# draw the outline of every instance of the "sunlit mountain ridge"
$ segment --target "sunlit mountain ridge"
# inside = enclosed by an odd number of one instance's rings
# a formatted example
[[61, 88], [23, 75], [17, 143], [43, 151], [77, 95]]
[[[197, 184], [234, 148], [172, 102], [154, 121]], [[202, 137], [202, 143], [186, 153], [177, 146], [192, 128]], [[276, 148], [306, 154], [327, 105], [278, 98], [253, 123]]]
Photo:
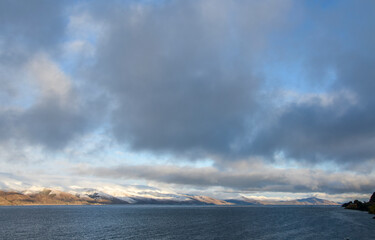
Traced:
[[93, 189], [82, 189], [78, 191], [65, 192], [51, 189], [44, 189], [40, 191], [32, 191], [28, 190], [22, 191], [0, 191], [0, 205], [87, 205], [110, 204], [154, 204], [187, 205], [340, 205], [335, 202], [317, 198], [308, 198], [285, 201], [275, 200], [259, 200], [243, 197], [240, 199], [221, 200], [206, 196], [202, 196], [182, 194], [166, 194], [160, 193], [152, 195], [151, 193], [141, 194], [122, 193], [122, 196], [114, 196], [104, 192], [96, 191]]

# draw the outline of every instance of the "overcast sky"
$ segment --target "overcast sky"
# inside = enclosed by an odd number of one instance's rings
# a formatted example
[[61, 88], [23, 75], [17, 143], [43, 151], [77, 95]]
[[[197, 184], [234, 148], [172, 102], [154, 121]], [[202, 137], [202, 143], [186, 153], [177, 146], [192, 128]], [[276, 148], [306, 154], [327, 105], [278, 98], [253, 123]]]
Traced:
[[221, 197], [249, 194], [278, 197], [314, 195], [336, 197], [370, 194], [375, 188], [375, 0], [330, 1], [268, 0], [263, 1], [225, 0], [64, 1], [33, 0], [29, 1], [1, 0], [0, 5], [0, 174], [5, 179], [24, 179], [47, 187], [64, 186], [81, 181], [103, 181], [121, 185], [142, 185]]

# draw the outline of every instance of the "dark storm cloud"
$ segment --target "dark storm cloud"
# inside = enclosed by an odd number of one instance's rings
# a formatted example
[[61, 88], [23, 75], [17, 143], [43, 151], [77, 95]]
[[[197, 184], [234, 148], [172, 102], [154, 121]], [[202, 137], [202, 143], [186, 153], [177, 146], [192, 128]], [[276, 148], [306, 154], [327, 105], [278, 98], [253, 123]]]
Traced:
[[98, 47], [97, 61], [90, 76], [101, 84], [112, 95], [116, 107], [112, 117], [113, 134], [119, 140], [130, 144], [133, 149], [171, 152], [179, 154], [184, 153], [200, 152], [226, 155], [236, 151], [238, 145], [246, 135], [248, 121], [254, 114], [259, 83], [263, 80], [253, 71], [256, 59], [260, 57], [263, 49], [267, 44], [267, 36], [271, 30], [284, 20], [288, 7], [288, 1], [280, 2], [274, 1], [258, 2], [236, 1], [232, 2], [224, 1], [172, 1], [167, 4], [156, 5], [138, 4], [115, 9], [104, 18], [108, 26]]
[[[373, 14], [375, 7], [374, 1], [364, 1], [358, 4], [353, 1], [343, 1], [332, 5], [326, 9], [318, 11], [312, 11], [306, 10], [306, 21], [316, 21], [316, 25], [307, 31], [305, 30], [303, 36], [293, 35], [301, 42], [295, 45], [304, 59], [304, 69], [310, 80], [306, 83], [312, 85], [330, 85], [324, 90], [324, 96], [313, 98], [308, 101], [289, 104], [282, 107], [282, 111], [271, 124], [263, 125], [254, 138], [250, 148], [252, 153], [271, 156], [277, 152], [284, 152], [287, 157], [315, 162], [331, 160], [355, 164], [359, 164], [363, 161], [374, 159], [375, 155], [374, 145], [375, 141], [375, 99], [374, 95], [375, 83], [375, 70], [374, 66], [375, 58], [375, 48], [373, 43], [375, 39], [375, 18]], [[337, 78], [333, 82], [325, 77], [331, 73]], [[328, 102], [322, 98], [331, 98]], [[352, 9], [348, 13], [346, 9]], [[297, 53], [292, 50], [293, 54]]]
[[[37, 145], [69, 158], [65, 146], [89, 145], [99, 138], [118, 139], [113, 148], [96, 150], [113, 161], [120, 159], [114, 152], [120, 149], [124, 155], [146, 150], [155, 158], [160, 153], [177, 160], [211, 159], [213, 167], [197, 168], [153, 165], [151, 163], [139, 166], [127, 165], [111, 168], [76, 168], [75, 173], [100, 177], [143, 180], [164, 183], [202, 187], [222, 187], [244, 191], [314, 192], [340, 193], [351, 192], [366, 193], [374, 190], [375, 132], [375, 30], [374, 1], [319, 1], [280, 1], [276, 0], [254, 1], [237, 0], [155, 1], [4, 1], [0, 2], [0, 148], [3, 158], [14, 158], [12, 152], [23, 155], [23, 149], [32, 149], [22, 159], [32, 158]], [[308, 162], [328, 171], [297, 168], [280, 169], [272, 166], [290, 166], [293, 162], [299, 167]], [[337, 173], [332, 170], [343, 166], [352, 171]], [[82, 143], [80, 137], [93, 132], [93, 137]], [[81, 153], [88, 159], [91, 155], [84, 148]], [[42, 151], [43, 159], [49, 157], [50, 151]], [[99, 156], [94, 156], [93, 165], [98, 164]], [[103, 136], [95, 133], [104, 130]]]
[[342, 110], [342, 106], [348, 105], [347, 101], [340, 99], [327, 106], [322, 106], [321, 101], [317, 100], [302, 104], [296, 104], [286, 107], [285, 111], [277, 119], [277, 121], [263, 128], [254, 139], [252, 146], [253, 153], [257, 154], [267, 154], [271, 155], [278, 151], [282, 151], [289, 157], [311, 161], [335, 160], [338, 161], [356, 161], [366, 159], [372, 159], [375, 155], [375, 151], [373, 147], [375, 143], [375, 126], [374, 124], [375, 118], [374, 114], [362, 106], [351, 106], [346, 109]]
[[[227, 159], [241, 158], [253, 155], [261, 155], [271, 159], [277, 153], [282, 152], [288, 157], [300, 160], [315, 162], [330, 160], [347, 162], [361, 160], [368, 160], [374, 157], [375, 114], [371, 110], [375, 105], [372, 92], [374, 88], [374, 68], [370, 66], [374, 61], [374, 31], [373, 2], [369, 1], [360, 6], [351, 1], [336, 2], [331, 4], [300, 2], [290, 5], [286, 2], [271, 1], [266, 3], [197, 1], [192, 4], [179, 1], [158, 5], [137, 4], [108, 10], [100, 15], [108, 26], [99, 44], [98, 59], [91, 76], [111, 94], [116, 106], [112, 116], [113, 135], [137, 150], [163, 151], [181, 154], [195, 152], [212, 155]], [[288, 75], [280, 73], [270, 84], [258, 74], [263, 65], [282, 64], [295, 66], [294, 71], [302, 71], [306, 79], [300, 79], [293, 85], [304, 85], [307, 93], [317, 88], [323, 96], [288, 104], [282, 104], [285, 97], [268, 92], [280, 80], [291, 86], [292, 81]], [[286, 16], [290, 9], [302, 13], [292, 17]], [[345, 12], [347, 8], [354, 9], [349, 13]], [[331, 99], [328, 105], [323, 98]]]
[[[2, 53], [1, 60], [5, 57], [11, 58], [28, 57], [24, 55], [32, 51], [48, 48], [52, 49], [61, 39], [64, 32], [64, 28], [66, 24], [66, 20], [64, 14], [64, 4], [68, 1], [56, 1], [56, 2], [44, 0], [22, 1], [17, 1], [5, 0], [0, 2], [0, 28], [1, 36], [0, 38], [2, 46], [6, 48]], [[22, 54], [22, 56], [14, 56], [15, 51], [18, 54]]]
[[[217, 159], [246, 159], [255, 155], [270, 159], [282, 152], [286, 157], [315, 163], [330, 160], [347, 163], [374, 159], [375, 127], [374, 69], [375, 37], [374, 2], [339, 1], [326, 4], [322, 1], [224, 1], [200, 0], [196, 1], [142, 1], [80, 2], [73, 5], [65, 1], [1, 1], [0, 6], [0, 75], [0, 99], [5, 100], [0, 111], [1, 140], [19, 139], [53, 148], [61, 148], [74, 138], [99, 126], [94, 123], [99, 116], [111, 120], [104, 125], [110, 127], [115, 138], [135, 150], [147, 150], [153, 153], [172, 153], [178, 155], [206, 157]], [[82, 85], [91, 87], [78, 89], [72, 76], [65, 76], [72, 84], [63, 98], [69, 103], [61, 104], [61, 96], [50, 94], [28, 105], [23, 102], [14, 107], [10, 99], [25, 94], [18, 88], [28, 81], [20, 72], [42, 51], [50, 63], [60, 66], [58, 53], [62, 43], [67, 39], [69, 18], [72, 12], [92, 15], [85, 20], [101, 29], [85, 39], [95, 48], [90, 64], [85, 65]], [[102, 102], [99, 109], [85, 98], [95, 88], [105, 91], [112, 104], [109, 108]], [[296, 85], [302, 85], [303, 89], [293, 101], [286, 103], [284, 95], [276, 94], [274, 90], [298, 91]], [[293, 80], [279, 68], [290, 65], [293, 71], [303, 72], [304, 79]], [[305, 100], [311, 92], [317, 96]], [[42, 83], [55, 85], [54, 81]]]
[[0, 82], [1, 86], [0, 93], [0, 98], [4, 104], [7, 99], [17, 95], [17, 84], [25, 84], [24, 79], [15, 79], [14, 75], [19, 72], [23, 64], [29, 60], [35, 52], [47, 50], [51, 51], [55, 50], [57, 44], [63, 36], [64, 32], [64, 26], [66, 23], [63, 15], [64, 11], [63, 5], [64, 1], [57, 1], [57, 2], [41, 0], [29, 1], [17, 1], [5, 0], [0, 2]]
[[30, 144], [41, 144], [53, 149], [57, 149], [62, 147], [75, 136], [83, 133], [87, 127], [88, 122], [86, 118], [76, 111], [71, 111], [60, 106], [54, 99], [50, 99], [48, 103], [44, 103], [36, 106], [24, 112], [14, 112], [2, 113], [8, 118], [3, 126], [3, 131], [1, 131], [1, 139], [17, 138], [25, 140]]
[[44, 102], [37, 104], [26, 110], [22, 111], [9, 109], [0, 111], [0, 142], [6, 142], [10, 140], [15, 140], [19, 143], [26, 143], [32, 145], [41, 145], [51, 149], [60, 149], [66, 145], [69, 141], [82, 134], [92, 127], [91, 123], [96, 122], [89, 119], [92, 115], [84, 111], [89, 111], [87, 106], [77, 106], [73, 109], [68, 108], [60, 104], [57, 99], [51, 98], [49, 99], [43, 99]]

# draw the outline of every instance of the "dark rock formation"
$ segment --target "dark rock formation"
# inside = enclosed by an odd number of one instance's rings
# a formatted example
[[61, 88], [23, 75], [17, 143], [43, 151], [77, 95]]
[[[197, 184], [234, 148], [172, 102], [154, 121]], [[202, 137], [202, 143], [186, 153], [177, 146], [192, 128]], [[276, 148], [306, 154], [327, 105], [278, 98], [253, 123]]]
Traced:
[[358, 200], [356, 200], [353, 202], [351, 201], [342, 205], [342, 207], [344, 207], [347, 209], [365, 211], [367, 211], [371, 214], [375, 214], [375, 192], [374, 192], [371, 197], [369, 201], [370, 202], [362, 202]]
[[371, 203], [375, 203], [375, 192], [374, 192], [371, 197], [369, 201]]

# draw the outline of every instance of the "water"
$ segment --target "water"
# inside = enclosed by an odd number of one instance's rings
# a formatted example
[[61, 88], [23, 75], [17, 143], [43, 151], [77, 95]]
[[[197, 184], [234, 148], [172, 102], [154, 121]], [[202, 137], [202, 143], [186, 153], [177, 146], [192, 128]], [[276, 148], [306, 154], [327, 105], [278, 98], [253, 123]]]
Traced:
[[112, 205], [110, 206], [14, 206], [0, 207], [0, 239], [152, 239], [258, 239], [262, 240], [273, 239], [375, 239], [375, 221], [372, 216], [364, 212], [347, 210], [337, 207], [307, 206], [264, 206], [228, 207], [206, 206], [143, 206]]

